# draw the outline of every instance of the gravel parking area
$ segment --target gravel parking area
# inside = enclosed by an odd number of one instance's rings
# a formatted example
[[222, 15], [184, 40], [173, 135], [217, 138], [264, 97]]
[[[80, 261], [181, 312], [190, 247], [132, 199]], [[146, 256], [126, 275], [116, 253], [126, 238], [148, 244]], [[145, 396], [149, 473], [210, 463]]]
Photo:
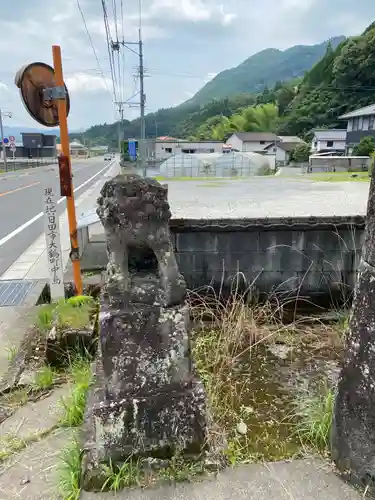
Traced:
[[305, 179], [288, 179], [280, 177], [255, 177], [242, 180], [226, 180], [218, 181], [214, 180], [190, 181], [160, 181], [164, 184], [168, 184], [168, 196], [171, 206], [173, 218], [209, 219], [214, 218], [251, 218], [255, 217], [342, 216], [365, 215], [369, 189], [369, 183], [337, 182], [336, 183], [316, 182]]

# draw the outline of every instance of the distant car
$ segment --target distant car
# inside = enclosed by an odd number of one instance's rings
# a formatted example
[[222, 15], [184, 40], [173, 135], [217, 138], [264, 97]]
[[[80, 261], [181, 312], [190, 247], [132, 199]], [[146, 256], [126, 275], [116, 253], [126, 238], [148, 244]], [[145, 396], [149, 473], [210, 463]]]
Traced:
[[104, 161], [108, 161], [112, 160], [113, 157], [112, 154], [108, 153], [104, 155]]

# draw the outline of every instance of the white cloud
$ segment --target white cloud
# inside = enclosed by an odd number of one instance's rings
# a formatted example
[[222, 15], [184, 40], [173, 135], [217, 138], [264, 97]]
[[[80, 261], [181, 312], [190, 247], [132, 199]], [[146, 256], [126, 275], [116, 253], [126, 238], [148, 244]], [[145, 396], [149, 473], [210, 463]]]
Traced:
[[[253, 54], [267, 47], [286, 48], [297, 44], [318, 43], [332, 36], [358, 34], [375, 18], [375, 0], [330, 0], [190, 0], [143, 0], [143, 30], [145, 65], [150, 78], [146, 78], [147, 112], [184, 102], [222, 70], [235, 66]], [[61, 44], [65, 77], [72, 96], [70, 118], [70, 127], [75, 129], [114, 120], [112, 97], [102, 78], [75, 0], [32, 0], [17, 0], [15, 8], [7, 10], [0, 23], [0, 106], [14, 113], [13, 123], [30, 120], [23, 107], [14, 83], [14, 74], [23, 65], [37, 60], [52, 64], [51, 45]], [[102, 10], [99, 0], [79, 0], [110, 92], [112, 87]], [[124, 38], [130, 41], [137, 41], [139, 16], [137, 1], [124, 2]], [[124, 100], [132, 95], [134, 72], [139, 63], [136, 55], [125, 51]], [[106, 0], [112, 36], [115, 32], [111, 1]], [[138, 108], [126, 108], [126, 118], [132, 118], [140, 112]], [[116, 0], [118, 8], [121, 0]]]
[[211, 21], [218, 22], [222, 24], [230, 24], [237, 15], [234, 13], [226, 12], [223, 4], [218, 4], [212, 0], [152, 0], [151, 6], [147, 9], [145, 14], [146, 18], [157, 19], [163, 18], [195, 22], [204, 22]]
[[112, 84], [111, 80], [103, 77], [82, 72], [81, 72], [68, 76], [64, 79], [68, 88], [69, 92], [81, 92], [90, 93], [110, 89]]

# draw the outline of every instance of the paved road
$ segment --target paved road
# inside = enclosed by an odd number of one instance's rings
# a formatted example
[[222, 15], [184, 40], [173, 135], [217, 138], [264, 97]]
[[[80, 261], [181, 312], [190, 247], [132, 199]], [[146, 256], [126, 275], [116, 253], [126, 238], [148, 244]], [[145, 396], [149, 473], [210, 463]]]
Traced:
[[[58, 168], [56, 164], [49, 167], [43, 167], [7, 174], [0, 174], [0, 277], [8, 268], [40, 235], [43, 231], [43, 219], [37, 216], [43, 211], [42, 193], [44, 184], [49, 177], [58, 178]], [[72, 163], [73, 173], [73, 181], [76, 192], [74, 196], [78, 197], [105, 173], [108, 162], [104, 163], [102, 158], [80, 160]], [[65, 201], [58, 205], [60, 214], [66, 209]]]

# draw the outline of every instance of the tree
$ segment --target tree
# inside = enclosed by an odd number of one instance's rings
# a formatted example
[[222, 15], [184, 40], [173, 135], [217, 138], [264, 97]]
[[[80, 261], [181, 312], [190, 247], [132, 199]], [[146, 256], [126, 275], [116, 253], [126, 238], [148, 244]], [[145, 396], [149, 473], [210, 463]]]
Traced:
[[280, 116], [284, 115], [288, 107], [293, 100], [296, 94], [296, 90], [295, 86], [292, 85], [294, 84], [285, 84], [284, 86], [277, 91], [276, 96], [277, 104]]
[[275, 104], [267, 103], [269, 104], [259, 105], [255, 107], [249, 107], [244, 109], [241, 114], [243, 121], [243, 131], [248, 132], [276, 132], [279, 121], [278, 110], [277, 106]]
[[244, 108], [244, 109], [228, 118], [223, 116], [217, 125], [212, 128], [212, 137], [217, 140], [224, 140], [234, 132], [275, 132], [278, 124], [278, 110], [276, 104], [266, 104], [264, 105], [252, 106]]
[[291, 161], [300, 162], [305, 162], [309, 160], [309, 157], [311, 153], [310, 146], [310, 145], [305, 143], [301, 143], [293, 150], [290, 156]]
[[375, 150], [375, 141], [374, 137], [370, 136], [366, 136], [361, 139], [359, 144], [354, 147], [353, 150], [353, 155], [356, 156], [371, 156], [371, 155]]

